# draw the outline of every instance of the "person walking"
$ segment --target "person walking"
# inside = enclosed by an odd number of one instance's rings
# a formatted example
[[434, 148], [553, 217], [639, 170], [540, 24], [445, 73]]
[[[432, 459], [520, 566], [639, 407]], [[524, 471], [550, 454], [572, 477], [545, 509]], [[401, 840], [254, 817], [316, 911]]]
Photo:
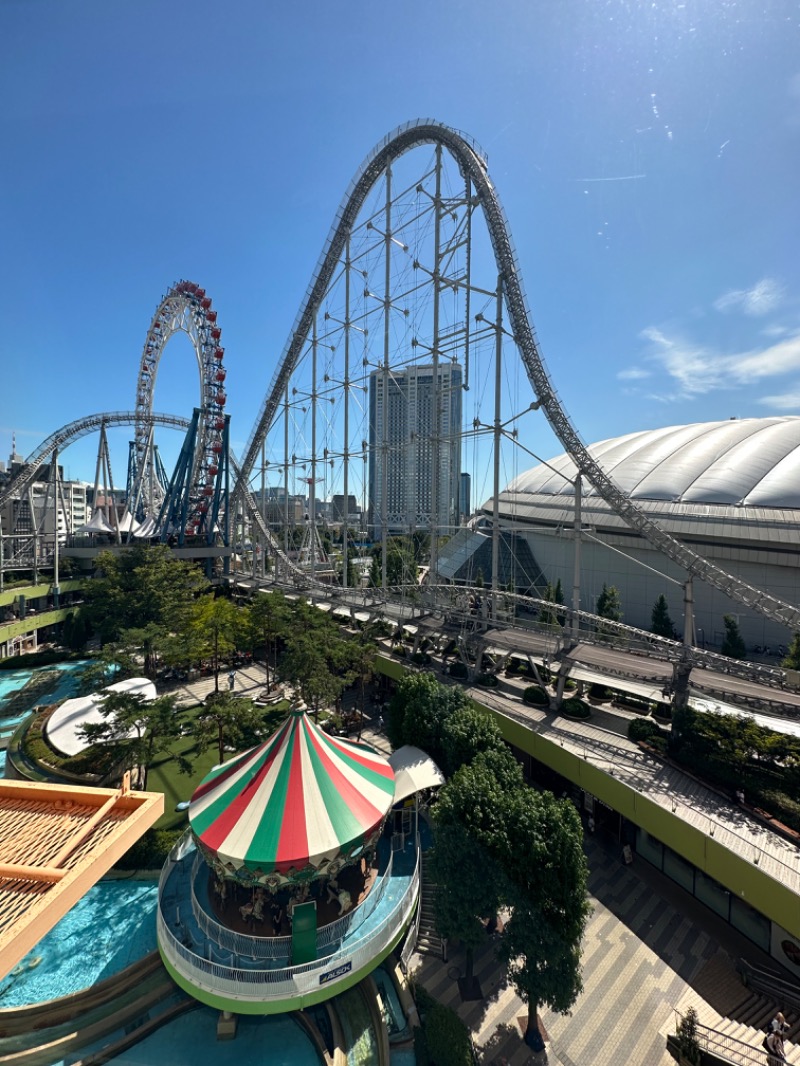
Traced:
[[767, 1052], [767, 1058], [768, 1066], [779, 1066], [787, 1061], [785, 1055], [782, 1031], [772, 1031], [767, 1036], [764, 1042]]
[[228, 679], [229, 691], [233, 692], [235, 687], [236, 674], [234, 670], [231, 670], [228, 675]]

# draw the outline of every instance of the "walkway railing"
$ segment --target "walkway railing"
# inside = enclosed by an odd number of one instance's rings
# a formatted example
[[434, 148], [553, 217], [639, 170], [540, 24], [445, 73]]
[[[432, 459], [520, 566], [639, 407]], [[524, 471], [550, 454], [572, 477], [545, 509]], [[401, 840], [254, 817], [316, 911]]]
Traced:
[[[335, 985], [339, 979], [362, 968], [388, 948], [410, 916], [417, 897], [420, 880], [420, 862], [418, 851], [415, 871], [408, 886], [380, 926], [340, 951], [310, 963], [275, 969], [247, 969], [212, 961], [198, 954], [185, 944], [181, 943], [167, 924], [160, 906], [157, 913], [157, 932], [159, 945], [172, 966], [195, 987], [237, 1001], [295, 998], [319, 989], [324, 984]], [[340, 975], [335, 972], [342, 966], [347, 969]]]
[[764, 995], [781, 1005], [784, 1009], [788, 1006], [800, 1011], [800, 986], [795, 982], [788, 981], [777, 971], [757, 966], [743, 959], [736, 965], [745, 986], [754, 991]]
[[[717, 1030], [698, 1024], [696, 1028], [696, 1037], [701, 1050], [707, 1052], [720, 1060], [733, 1066], [764, 1066], [765, 1058], [765, 1050], [760, 1046], [753, 1046]], [[676, 1017], [680, 1018], [679, 1012], [675, 1011]], [[764, 1038], [762, 1033], [759, 1038]]]
[[[253, 959], [290, 959], [291, 936], [275, 937], [249, 935], [235, 931], [215, 920], [203, 907], [197, 897], [195, 886], [198, 872], [203, 862], [202, 855], [198, 852], [193, 863], [190, 875], [192, 913], [199, 927], [206, 937], [224, 949], [240, 956], [247, 956]], [[323, 949], [343, 940], [356, 919], [363, 922], [373, 913], [383, 897], [392, 875], [393, 855], [386, 870], [362, 903], [342, 917], [319, 929], [317, 933], [317, 949]]]
[[[661, 796], [669, 804], [673, 813], [685, 817], [681, 812], [690, 812], [706, 836], [713, 838], [723, 831], [734, 839], [739, 850], [731, 848], [737, 854], [749, 857], [770, 876], [795, 886], [800, 876], [800, 855], [795, 854], [793, 863], [787, 861], [752, 838], [725, 822], [717, 819], [682, 795], [655, 785], [651, 776], [647, 776], [642, 772], [648, 768], [660, 771], [671, 768], [665, 762], [647, 755], [639, 749], [627, 751], [621, 744], [610, 745], [576, 732], [562, 730], [558, 740], [550, 736], [552, 743], [559, 743], [592, 765], [631, 785], [644, 795], [657, 801]], [[527, 726], [531, 724], [530, 712], [536, 709], [521, 710], [520, 706], [486, 690], [473, 691], [474, 698], [501, 714]], [[556, 733], [560, 727], [548, 722], [549, 732]], [[774, 873], [768, 868], [772, 864], [779, 868]], [[679, 767], [675, 767], [676, 773], [686, 774]], [[763, 827], [754, 823], [755, 828], [762, 832]]]

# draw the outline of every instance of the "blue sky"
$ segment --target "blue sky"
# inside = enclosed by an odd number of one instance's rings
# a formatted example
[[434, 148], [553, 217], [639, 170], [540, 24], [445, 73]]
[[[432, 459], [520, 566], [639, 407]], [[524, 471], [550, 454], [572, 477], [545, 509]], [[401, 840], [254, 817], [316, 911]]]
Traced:
[[[556, 389], [585, 442], [640, 429], [709, 419], [800, 412], [800, 268], [797, 190], [800, 171], [800, 10], [795, 0], [516, 0], [330, 4], [267, 4], [260, 0], [116, 3], [109, 0], [3, 0], [0, 4], [0, 123], [4, 162], [0, 172], [0, 363], [0, 459], [10, 452], [12, 429], [24, 456], [57, 427], [88, 413], [132, 409], [139, 361], [151, 315], [169, 285], [182, 277], [200, 282], [214, 299], [225, 343], [233, 443], [239, 452], [246, 442], [341, 197], [362, 159], [387, 132], [408, 119], [430, 116], [467, 132], [481, 144], [508, 217], [541, 347]], [[188, 415], [197, 401], [197, 374], [188, 342], [175, 338], [160, 363], [155, 408]], [[93, 479], [96, 439], [74, 445], [63, 457], [71, 476]], [[124, 432], [115, 440], [115, 481], [124, 478]], [[562, 449], [543, 433], [529, 445], [549, 455]]]

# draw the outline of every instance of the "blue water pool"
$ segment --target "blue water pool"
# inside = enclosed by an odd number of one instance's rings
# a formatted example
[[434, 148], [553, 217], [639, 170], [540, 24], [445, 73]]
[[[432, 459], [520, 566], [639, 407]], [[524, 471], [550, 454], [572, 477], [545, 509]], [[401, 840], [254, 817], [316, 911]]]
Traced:
[[172, 1066], [195, 1066], [213, 1061], [213, 1066], [298, 1066], [319, 1066], [321, 1060], [313, 1044], [303, 1028], [289, 1016], [239, 1017], [235, 1040], [217, 1042], [216, 1027], [220, 1012], [204, 1007], [178, 1017], [127, 1051], [110, 1060], [116, 1066], [141, 1066], [145, 1064], [168, 1063]]
[[416, 1066], [416, 1059], [413, 1047], [406, 1047], [402, 1048], [390, 1048], [390, 1062], [391, 1066]]
[[6, 763], [7, 753], [5, 749], [0, 749], [0, 778], [5, 777], [5, 769]]
[[80, 991], [118, 972], [156, 948], [156, 910], [158, 885], [156, 881], [108, 880], [96, 884], [0, 983], [0, 1008], [41, 1002]]
[[[70, 662], [32, 669], [8, 671], [0, 671], [0, 732], [10, 734], [39, 702], [55, 703], [75, 695], [77, 691], [79, 675], [85, 666], [86, 662]], [[29, 706], [16, 709], [12, 715], [6, 716], [3, 710], [4, 701], [24, 686], [33, 676], [45, 670], [49, 671], [56, 670], [62, 675], [55, 689], [42, 696], [37, 697], [32, 695]]]

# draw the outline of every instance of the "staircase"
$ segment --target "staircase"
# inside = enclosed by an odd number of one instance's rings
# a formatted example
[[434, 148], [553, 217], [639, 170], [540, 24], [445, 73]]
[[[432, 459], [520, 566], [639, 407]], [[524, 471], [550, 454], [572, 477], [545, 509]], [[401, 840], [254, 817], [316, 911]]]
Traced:
[[800, 1066], [800, 1045], [795, 1043], [800, 1035], [800, 1012], [780, 1005], [776, 996], [769, 997], [748, 987], [741, 987], [741, 994], [738, 1001], [731, 1003], [727, 1017], [720, 1018], [719, 1014], [711, 1008], [701, 1006], [697, 1008], [698, 1023], [709, 1030], [709, 1039], [716, 1043], [718, 1056], [732, 1062], [749, 1062], [748, 1051], [755, 1061], [764, 1062], [765, 1054], [761, 1045], [770, 1024], [778, 1010], [782, 1009], [790, 1028], [784, 1039], [786, 1062]]
[[440, 937], [435, 929], [434, 910], [434, 902], [437, 886], [431, 882], [429, 875], [429, 860], [423, 852], [422, 858], [420, 902], [420, 923], [416, 951], [422, 954], [439, 955], [445, 962], [447, 957], [447, 942]]

